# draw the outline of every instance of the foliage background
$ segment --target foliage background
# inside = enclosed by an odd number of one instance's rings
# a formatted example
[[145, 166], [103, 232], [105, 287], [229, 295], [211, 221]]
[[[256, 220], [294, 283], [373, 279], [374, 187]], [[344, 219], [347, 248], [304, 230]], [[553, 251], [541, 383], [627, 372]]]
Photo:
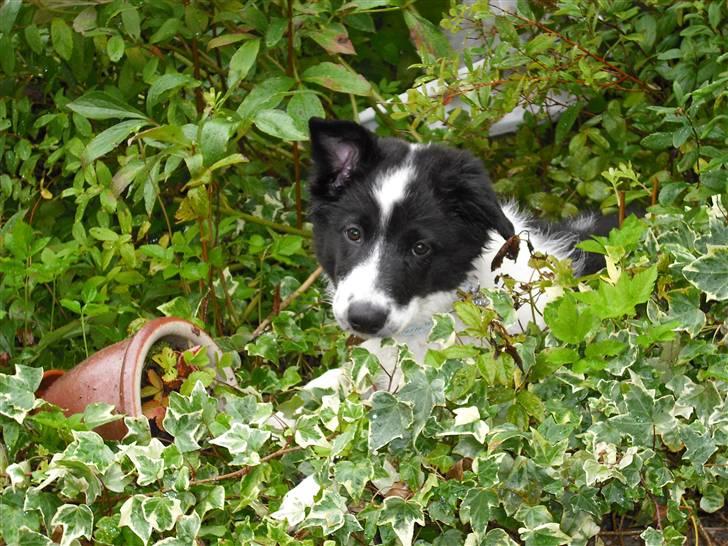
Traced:
[[[687, 534], [703, 537], [700, 516], [722, 509], [726, 488], [726, 281], [728, 277], [726, 84], [728, 7], [721, 1], [518, 2], [512, 14], [484, 2], [460, 3], [363, 0], [348, 2], [124, 1], [6, 0], [0, 8], [0, 363], [2, 537], [8, 544], [86, 541], [123, 544], [203, 540], [210, 543], [369, 542], [576, 544], [595, 536], [608, 513], [642, 526], [647, 543], [681, 543]], [[280, 306], [315, 269], [305, 217], [306, 120], [313, 115], [354, 119], [363, 108], [390, 100], [378, 118], [381, 132], [418, 140], [446, 140], [483, 156], [499, 191], [549, 219], [569, 216], [586, 207], [615, 210], [619, 196], [654, 211], [649, 224], [631, 222], [611, 238], [591, 245], [609, 256], [610, 269], [584, 293], [562, 264], [545, 264], [546, 280], [568, 291], [545, 315], [549, 330], [512, 338], [497, 329], [524, 295], [519, 287], [463, 302], [456, 313], [487, 348], [446, 348], [420, 367], [402, 360], [411, 384], [429, 387], [361, 399], [367, 381], [341, 393], [297, 391], [296, 385], [349, 358], [346, 340], [328, 318], [323, 286], [314, 285], [282, 312]], [[247, 393], [231, 393], [224, 414], [203, 391], [179, 398], [167, 428], [176, 438], [170, 446], [149, 438], [145, 422], [129, 422], [133, 432], [122, 444], [105, 444], [89, 429], [111, 417], [107, 408], [91, 408], [84, 417], [67, 419], [32, 399], [40, 368], [69, 368], [95, 350], [127, 336], [141, 321], [162, 314], [186, 317], [204, 327], [241, 358], [235, 372]], [[304, 521], [295, 530], [274, 516], [287, 491], [313, 472], [324, 488], [286, 519]], [[515, 135], [488, 139], [486, 128], [522, 102], [536, 105]], [[433, 79], [443, 86], [433, 98], [411, 91], [404, 105], [395, 95]], [[288, 430], [271, 429], [265, 419], [275, 407], [296, 418]], [[473, 38], [455, 53], [442, 32], [464, 30]], [[539, 107], [560, 102], [568, 108], [556, 122]], [[446, 340], [452, 323], [442, 316], [433, 335]], [[271, 314], [273, 329], [254, 337], [253, 330]], [[356, 367], [374, 366], [367, 355], [354, 351]]]

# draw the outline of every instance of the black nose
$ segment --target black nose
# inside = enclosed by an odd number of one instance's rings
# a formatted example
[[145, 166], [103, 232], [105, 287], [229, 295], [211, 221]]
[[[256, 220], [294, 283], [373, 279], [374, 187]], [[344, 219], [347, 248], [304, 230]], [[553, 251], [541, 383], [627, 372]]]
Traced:
[[388, 317], [388, 312], [386, 308], [379, 307], [366, 302], [354, 302], [349, 306], [348, 315], [348, 321], [352, 328], [360, 333], [369, 334], [375, 334], [381, 330], [385, 323]]

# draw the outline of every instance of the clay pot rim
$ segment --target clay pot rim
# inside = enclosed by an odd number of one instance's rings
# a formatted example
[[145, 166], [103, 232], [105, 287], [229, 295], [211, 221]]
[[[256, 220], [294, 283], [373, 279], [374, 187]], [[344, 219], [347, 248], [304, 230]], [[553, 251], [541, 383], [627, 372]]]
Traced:
[[[155, 343], [166, 338], [170, 338], [169, 343], [181, 345], [188, 343], [205, 347], [209, 359], [212, 365], [216, 366], [223, 353], [212, 338], [200, 328], [186, 320], [174, 317], [163, 317], [148, 321], [131, 339], [125, 352], [121, 371], [122, 377], [131, 374], [133, 380], [122, 384], [120, 396], [122, 403], [131, 402], [127, 407], [133, 409], [127, 415], [134, 417], [142, 416], [141, 389], [141, 381], [147, 355]], [[225, 369], [223, 378], [226, 382], [235, 385], [236, 381], [231, 369]]]

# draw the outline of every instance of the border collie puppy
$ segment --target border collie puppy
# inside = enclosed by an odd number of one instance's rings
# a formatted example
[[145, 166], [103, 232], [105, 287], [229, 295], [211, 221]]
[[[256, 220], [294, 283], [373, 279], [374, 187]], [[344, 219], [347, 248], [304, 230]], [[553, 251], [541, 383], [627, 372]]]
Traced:
[[[495, 288], [497, 275], [506, 274], [523, 283], [537, 279], [538, 273], [528, 265], [530, 254], [525, 242], [526, 237], [536, 251], [562, 258], [571, 258], [577, 276], [601, 269], [600, 257], [584, 253], [573, 246], [579, 241], [609, 228], [599, 225], [595, 216], [584, 216], [555, 226], [532, 221], [512, 205], [500, 205], [481, 162], [466, 151], [430, 144], [412, 144], [396, 138], [380, 138], [356, 123], [313, 118], [309, 122], [313, 168], [310, 183], [315, 252], [331, 284], [334, 317], [343, 329], [370, 340], [363, 345], [379, 356], [384, 367], [393, 355], [391, 347], [380, 348], [379, 338], [389, 337], [408, 346], [417, 360], [424, 357], [433, 313], [448, 312], [456, 299], [458, 289]], [[517, 234], [525, 239], [515, 261], [505, 259], [495, 271], [490, 270], [494, 257], [508, 239]], [[522, 306], [517, 315], [522, 328], [535, 318], [531, 306]], [[546, 294], [536, 303], [540, 311], [555, 294]]]

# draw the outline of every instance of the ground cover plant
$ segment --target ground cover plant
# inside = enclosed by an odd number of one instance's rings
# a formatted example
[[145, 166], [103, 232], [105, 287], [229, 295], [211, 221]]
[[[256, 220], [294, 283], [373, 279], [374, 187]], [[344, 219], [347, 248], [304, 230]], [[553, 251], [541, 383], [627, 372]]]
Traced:
[[[470, 5], [390, 0], [312, 1], [4, 1], [0, 7], [0, 535], [5, 544], [588, 544], [632, 533], [647, 544], [720, 543], [704, 518], [722, 510], [728, 488], [728, 136], [728, 7], [722, 1], [519, 1], [512, 13], [479, 0]], [[377, 103], [379, 131], [419, 141], [442, 140], [469, 148], [483, 157], [501, 194], [552, 220], [588, 207], [625, 215], [623, 228], [585, 246], [608, 257], [603, 274], [574, 280], [567, 265], [534, 253], [543, 278], [524, 287], [505, 280], [503, 289], [464, 295], [453, 311], [467, 330], [457, 333], [451, 315], [437, 316], [430, 338], [442, 347], [417, 364], [402, 349], [399, 362], [409, 382], [400, 392], [362, 397], [378, 364], [333, 325], [312, 255], [305, 216], [306, 120], [313, 115], [351, 119]], [[212, 333], [234, 361], [238, 387], [216, 398], [199, 381], [182, 392], [167, 392], [162, 436], [153, 437], [147, 418], [125, 419], [130, 434], [121, 442], [104, 442], [92, 428], [121, 417], [102, 404], [70, 418], [34, 397], [43, 369], [68, 368], [99, 348], [124, 338], [145, 320], [161, 314], [185, 317]], [[565, 294], [545, 309], [546, 329], [508, 335], [514, 309], [548, 284], [561, 286]], [[352, 384], [340, 390], [299, 390], [305, 381], [348, 360], [353, 360]], [[521, 103], [534, 105], [515, 134], [489, 139], [486, 128]], [[431, 97], [410, 90], [405, 104], [396, 95], [434, 79], [441, 85]], [[456, 52], [445, 37], [464, 30], [473, 38]], [[629, 203], [652, 211], [644, 220], [628, 216]], [[556, 103], [566, 110], [555, 120], [542, 108]], [[480, 341], [476, 346], [453, 343], [463, 335]]]

